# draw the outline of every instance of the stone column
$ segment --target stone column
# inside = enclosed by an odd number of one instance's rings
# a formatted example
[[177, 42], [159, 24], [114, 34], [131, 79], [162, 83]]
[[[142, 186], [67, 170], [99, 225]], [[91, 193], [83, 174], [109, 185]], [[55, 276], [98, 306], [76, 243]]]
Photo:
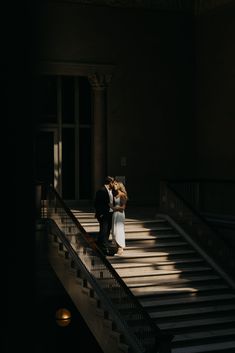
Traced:
[[92, 165], [93, 173], [93, 194], [103, 183], [103, 179], [107, 172], [107, 101], [106, 103], [107, 85], [111, 79], [111, 75], [105, 74], [96, 74], [89, 75], [88, 78], [92, 88], [93, 94], [93, 138], [92, 149], [93, 167]]

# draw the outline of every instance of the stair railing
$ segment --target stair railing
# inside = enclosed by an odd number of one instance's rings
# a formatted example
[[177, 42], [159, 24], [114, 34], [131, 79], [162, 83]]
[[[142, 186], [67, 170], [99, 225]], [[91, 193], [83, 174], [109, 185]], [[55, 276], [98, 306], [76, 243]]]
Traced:
[[[43, 215], [48, 219], [53, 221], [56, 227], [50, 222], [50, 229], [59, 240], [62, 247], [66, 249], [67, 255], [72, 261], [74, 266], [86, 276], [88, 282], [105, 306], [109, 309], [113, 316], [118, 327], [135, 353], [171, 353], [171, 342], [173, 335], [162, 332], [127, 286], [108, 261], [96, 245], [94, 239], [88, 234], [63, 200], [53, 187], [49, 186], [46, 193], [47, 197], [42, 206], [44, 209]], [[138, 330], [131, 323], [139, 321]]]
[[184, 229], [186, 233], [190, 235], [195, 242], [210, 255], [230, 277], [234, 280], [235, 268], [235, 264], [234, 251], [220, 234], [210, 224], [176, 189], [172, 182], [161, 181], [160, 186], [160, 194], [159, 211], [167, 214], [179, 224]]

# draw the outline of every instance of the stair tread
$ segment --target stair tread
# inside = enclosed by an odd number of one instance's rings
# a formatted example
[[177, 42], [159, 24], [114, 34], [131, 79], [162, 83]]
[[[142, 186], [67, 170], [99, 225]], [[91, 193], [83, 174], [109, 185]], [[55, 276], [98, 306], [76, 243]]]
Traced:
[[[133, 254], [133, 250], [137, 250], [135, 254], [135, 256], [144, 256], [142, 255], [149, 256], [155, 256], [159, 253], [158, 248], [159, 250], [163, 248], [165, 248], [164, 249], [173, 247], [188, 246], [188, 243], [183, 241], [173, 242], [175, 241], [171, 241], [167, 242], [151, 245], [139, 248], [138, 244], [135, 244], [129, 245], [123, 250], [125, 250], [122, 256], [122, 258], [128, 257], [129, 256]], [[171, 248], [169, 251], [169, 256], [171, 253]], [[151, 251], [148, 251], [148, 249], [151, 249]]]
[[235, 310], [235, 301], [234, 304], [229, 304], [213, 305], [209, 305], [198, 308], [179, 309], [175, 310], [173, 310], [175, 309], [158, 312], [159, 311], [151, 311], [149, 315], [153, 318], [162, 318], [169, 317], [171, 318], [176, 316], [180, 316], [194, 314], [198, 314], [216, 312], [222, 312], [231, 310]]
[[[162, 219], [156, 219], [152, 220], [152, 219], [141, 220], [133, 219], [126, 217], [125, 222], [125, 226], [132, 225], [142, 226], [149, 225], [162, 224], [166, 224], [169, 228], [169, 224], [166, 220]], [[89, 215], [78, 214], [73, 212], [74, 216], [75, 214], [77, 218], [81, 218], [82, 219], [81, 223], [83, 223], [91, 221], [97, 224], [99, 224], [98, 220], [95, 218], [94, 214], [89, 216]]]
[[165, 284], [163, 283], [174, 285], [174, 284], [183, 283], [188, 283], [192, 284], [196, 282], [213, 281], [221, 280], [222, 281], [219, 276], [213, 275], [209, 276], [205, 275], [201, 276], [193, 276], [186, 278], [180, 278], [178, 277], [169, 279], [169, 277], [163, 278], [163, 279], [158, 276], [141, 276], [137, 279], [131, 277], [127, 278], [126, 276], [125, 281], [128, 285], [131, 283], [142, 283], [141, 281], [147, 285], [158, 284]]
[[207, 331], [202, 331], [190, 332], [182, 334], [176, 334], [173, 339], [173, 342], [185, 341], [186, 340], [198, 339], [214, 337], [221, 336], [235, 335], [235, 328], [228, 328], [224, 329], [210, 329]]
[[[186, 284], [190, 285], [195, 289], [200, 288], [200, 284], [199, 286], [195, 280], [194, 282], [185, 280], [179, 281], [179, 280], [174, 282], [170, 281], [161, 282], [157, 279], [154, 281], [142, 281], [141, 283], [141, 279], [138, 283], [134, 283], [130, 282], [124, 278], [125, 283], [127, 283], [129, 288], [138, 288], [138, 287], [142, 288], [149, 287], [153, 287], [151, 288], [158, 286], [160, 289], [165, 283], [165, 286], [169, 288], [171, 286], [175, 289], [177, 285], [181, 288], [182, 286]], [[210, 288], [211, 288], [212, 284], [211, 283], [210, 285], [208, 280], [206, 280], [208, 285], [205, 287]], [[222, 285], [222, 283], [220, 288], [229, 288], [225, 285]], [[203, 281], [199, 280], [197, 281], [201, 282]]]
[[134, 243], [128, 244], [128, 247], [125, 249], [126, 251], [135, 249], [139, 249], [140, 253], [145, 253], [146, 251], [146, 249], [155, 249], [163, 247], [170, 247], [177, 246], [181, 246], [190, 245], [185, 241], [169, 241], [167, 242], [162, 242], [158, 244], [148, 244], [147, 246], [143, 247], [141, 247], [141, 250], [139, 246], [138, 247], [138, 242]]
[[140, 286], [142, 287], [134, 286], [130, 285], [130, 288], [133, 294], [137, 296], [146, 295], [146, 293], [153, 295], [153, 294], [160, 295], [164, 294], [183, 293], [197, 293], [200, 291], [216, 290], [221, 289], [225, 289], [229, 287], [226, 285], [221, 285], [223, 284], [219, 285], [210, 285], [206, 286], [190, 287], [184, 287], [180, 286], [176, 288], [177, 287], [159, 286], [160, 285], [152, 286]]
[[[200, 258], [196, 258], [192, 259], [193, 258], [187, 259], [183, 258], [183, 259], [170, 260], [160, 261], [155, 262], [155, 266], [174, 265], [183, 264], [204, 262], [204, 259]], [[122, 266], [126, 266], [126, 264], [121, 264], [123, 263], [118, 262], [119, 258], [113, 258], [115, 259], [110, 259], [110, 263], [117, 268]], [[133, 260], [133, 257], [132, 258]]]
[[126, 239], [127, 241], [132, 240], [152, 240], [167, 239], [176, 238], [180, 238], [182, 237], [178, 234], [173, 234], [175, 233], [169, 234], [153, 234], [155, 235], [149, 234], [145, 235], [137, 234], [139, 235], [133, 234], [126, 232]]
[[[125, 234], [127, 238], [128, 236], [128, 234], [133, 233], [137, 234], [142, 233], [147, 234], [151, 234], [151, 232], [160, 231], [167, 231], [171, 230], [172, 232], [172, 228], [168, 227], [162, 227], [158, 226], [160, 227], [150, 228], [142, 228], [138, 227], [138, 228], [129, 227], [125, 227]], [[89, 224], [85, 224], [81, 222], [80, 222], [83, 227], [87, 230], [87, 232], [96, 230], [99, 231], [99, 225], [90, 223]]]
[[162, 329], [167, 329], [182, 328], [186, 327], [203, 326], [217, 324], [221, 324], [230, 322], [234, 322], [235, 324], [235, 315], [231, 315], [233, 316], [227, 316], [212, 318], [195, 319], [191, 320], [176, 321], [175, 322], [173, 317], [171, 321], [172, 322], [163, 323], [159, 323], [158, 326]]
[[[126, 236], [125, 237], [127, 242], [131, 242], [135, 241], [139, 242], [142, 241], [155, 240], [157, 241], [163, 239], [181, 239], [182, 237], [180, 235], [172, 233], [173, 234], [154, 234], [156, 235], [148, 234], [135, 234], [137, 233], [132, 234], [132, 232], [126, 232]], [[91, 231], [93, 232], [91, 233], [99, 233], [99, 229], [91, 229], [87, 226], [83, 225], [83, 226], [88, 233]]]
[[[188, 267], [183, 269], [166, 270], [160, 269], [162, 270], [157, 269], [153, 269], [148, 271], [149, 275], [150, 274], [162, 275], [165, 274], [182, 273], [187, 272], [206, 271], [211, 270], [211, 267], [203, 266], [196, 266], [192, 267]], [[137, 267], [139, 272], [135, 274], [140, 275], [146, 272], [146, 268], [148, 270], [149, 267], [152, 268], [152, 264], [145, 263], [145, 264], [138, 262], [137, 263], [119, 264], [117, 265], [119, 266], [114, 265], [115, 270], [122, 276], [123, 276], [120, 271], [125, 270], [129, 270], [130, 272], [133, 268], [133, 272]]]
[[125, 220], [125, 225], [132, 224], [141, 224], [139, 225], [148, 224], [163, 223], [167, 224], [167, 221], [166, 220], [162, 218], [154, 219], [142, 219], [142, 220], [130, 218], [127, 216]]
[[133, 225], [128, 224], [130, 225], [125, 225], [125, 231], [128, 232], [128, 231], [135, 232], [153, 231], [166, 230], [173, 230], [173, 228], [168, 226], [164, 226], [148, 227], [143, 227], [137, 226], [139, 227], [133, 227]]
[[[205, 275], [201, 276], [194, 276], [186, 278], [180, 278], [176, 275], [174, 279], [170, 278], [169, 280], [169, 275], [166, 276], [161, 276], [161, 278], [158, 277], [160, 276], [142, 276], [134, 277], [134, 279], [131, 275], [130, 277], [125, 277], [125, 279], [124, 280], [128, 287], [131, 287], [131, 285], [143, 285], [143, 284], [147, 286], [158, 285], [171, 285], [173, 286], [181, 284], [181, 285], [185, 284], [194, 285], [194, 284], [199, 282], [200, 283], [218, 281], [224, 282], [217, 276], [212, 276], [214, 275], [209, 276]], [[103, 279], [99, 279], [99, 281], [101, 281], [105, 283], [109, 283], [113, 279], [105, 278]]]
[[168, 305], [172, 305], [184, 303], [184, 304], [191, 303], [196, 303], [209, 301], [212, 302], [220, 300], [222, 300], [222, 301], [231, 299], [235, 300], [235, 294], [231, 293], [227, 294], [216, 294], [199, 296], [178, 298], [164, 299], [159, 300], [159, 298], [154, 298], [156, 299], [150, 298], [141, 298], [140, 302], [141, 302], [142, 306], [146, 307], [153, 306], [157, 307], [159, 306]]
[[[197, 252], [193, 249], [177, 249], [179, 250], [161, 251], [156, 251], [149, 253], [145, 252], [145, 257], [149, 257], [170, 256], [174, 255], [191, 254], [195, 253]], [[142, 251], [141, 253], [138, 252], [132, 252], [134, 251], [128, 252], [128, 250], [126, 248], [125, 251], [122, 256], [122, 257], [117, 259], [121, 260], [131, 258], [138, 258], [140, 254], [142, 255]], [[109, 258], [109, 260], [114, 258], [112, 257], [107, 257]]]
[[194, 346], [190, 346], [177, 348], [173, 348], [171, 353], [201, 353], [210, 352], [214, 353], [217, 352], [221, 352], [221, 349], [224, 349], [235, 348], [235, 340], [231, 340], [233, 341], [219, 342], [208, 344]]
[[[123, 254], [119, 257], [115, 257], [115, 261], [114, 259], [113, 261], [113, 256], [107, 256], [107, 257], [114, 268], [116, 265], [118, 269], [119, 266], [124, 268], [129, 266], [130, 269], [131, 265], [133, 267], [143, 267], [148, 266], [148, 265], [152, 267], [157, 268], [158, 264], [157, 257], [159, 258], [163, 256], [159, 253], [155, 256], [153, 256], [153, 255], [149, 253], [150, 254], [141, 255], [136, 253], [130, 254], [132, 255]], [[204, 260], [200, 261], [206, 264]], [[154, 263], [154, 257], [156, 260]], [[208, 267], [208, 265], [205, 266]]]

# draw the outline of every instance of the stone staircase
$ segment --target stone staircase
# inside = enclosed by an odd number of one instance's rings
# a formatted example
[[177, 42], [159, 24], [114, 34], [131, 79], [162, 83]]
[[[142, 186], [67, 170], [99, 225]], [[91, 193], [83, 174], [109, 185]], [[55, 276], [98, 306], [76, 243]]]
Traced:
[[[180, 232], [168, 218], [161, 215], [155, 217], [146, 215], [136, 217], [129, 215], [127, 210], [125, 227], [126, 237], [126, 247], [122, 256], [108, 256], [107, 258], [120, 276], [160, 328], [165, 332], [171, 332], [174, 336], [172, 343], [172, 353], [230, 353], [235, 352], [235, 290], [209, 258], [195, 245], [185, 237], [184, 232]], [[74, 214], [87, 232], [94, 236], [98, 231], [98, 223], [94, 217], [94, 213], [70, 209]], [[128, 313], [123, 304], [119, 309], [128, 317]], [[141, 322], [128, 322], [137, 329]], [[104, 281], [109, 280], [103, 277]]]

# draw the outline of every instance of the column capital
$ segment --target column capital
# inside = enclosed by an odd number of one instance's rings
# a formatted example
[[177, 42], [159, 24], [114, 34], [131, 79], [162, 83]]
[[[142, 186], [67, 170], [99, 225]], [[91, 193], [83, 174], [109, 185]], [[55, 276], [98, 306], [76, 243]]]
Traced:
[[97, 73], [93, 73], [93, 74], [88, 75], [88, 78], [91, 85], [94, 90], [105, 90], [110, 82], [111, 82], [112, 74]]

